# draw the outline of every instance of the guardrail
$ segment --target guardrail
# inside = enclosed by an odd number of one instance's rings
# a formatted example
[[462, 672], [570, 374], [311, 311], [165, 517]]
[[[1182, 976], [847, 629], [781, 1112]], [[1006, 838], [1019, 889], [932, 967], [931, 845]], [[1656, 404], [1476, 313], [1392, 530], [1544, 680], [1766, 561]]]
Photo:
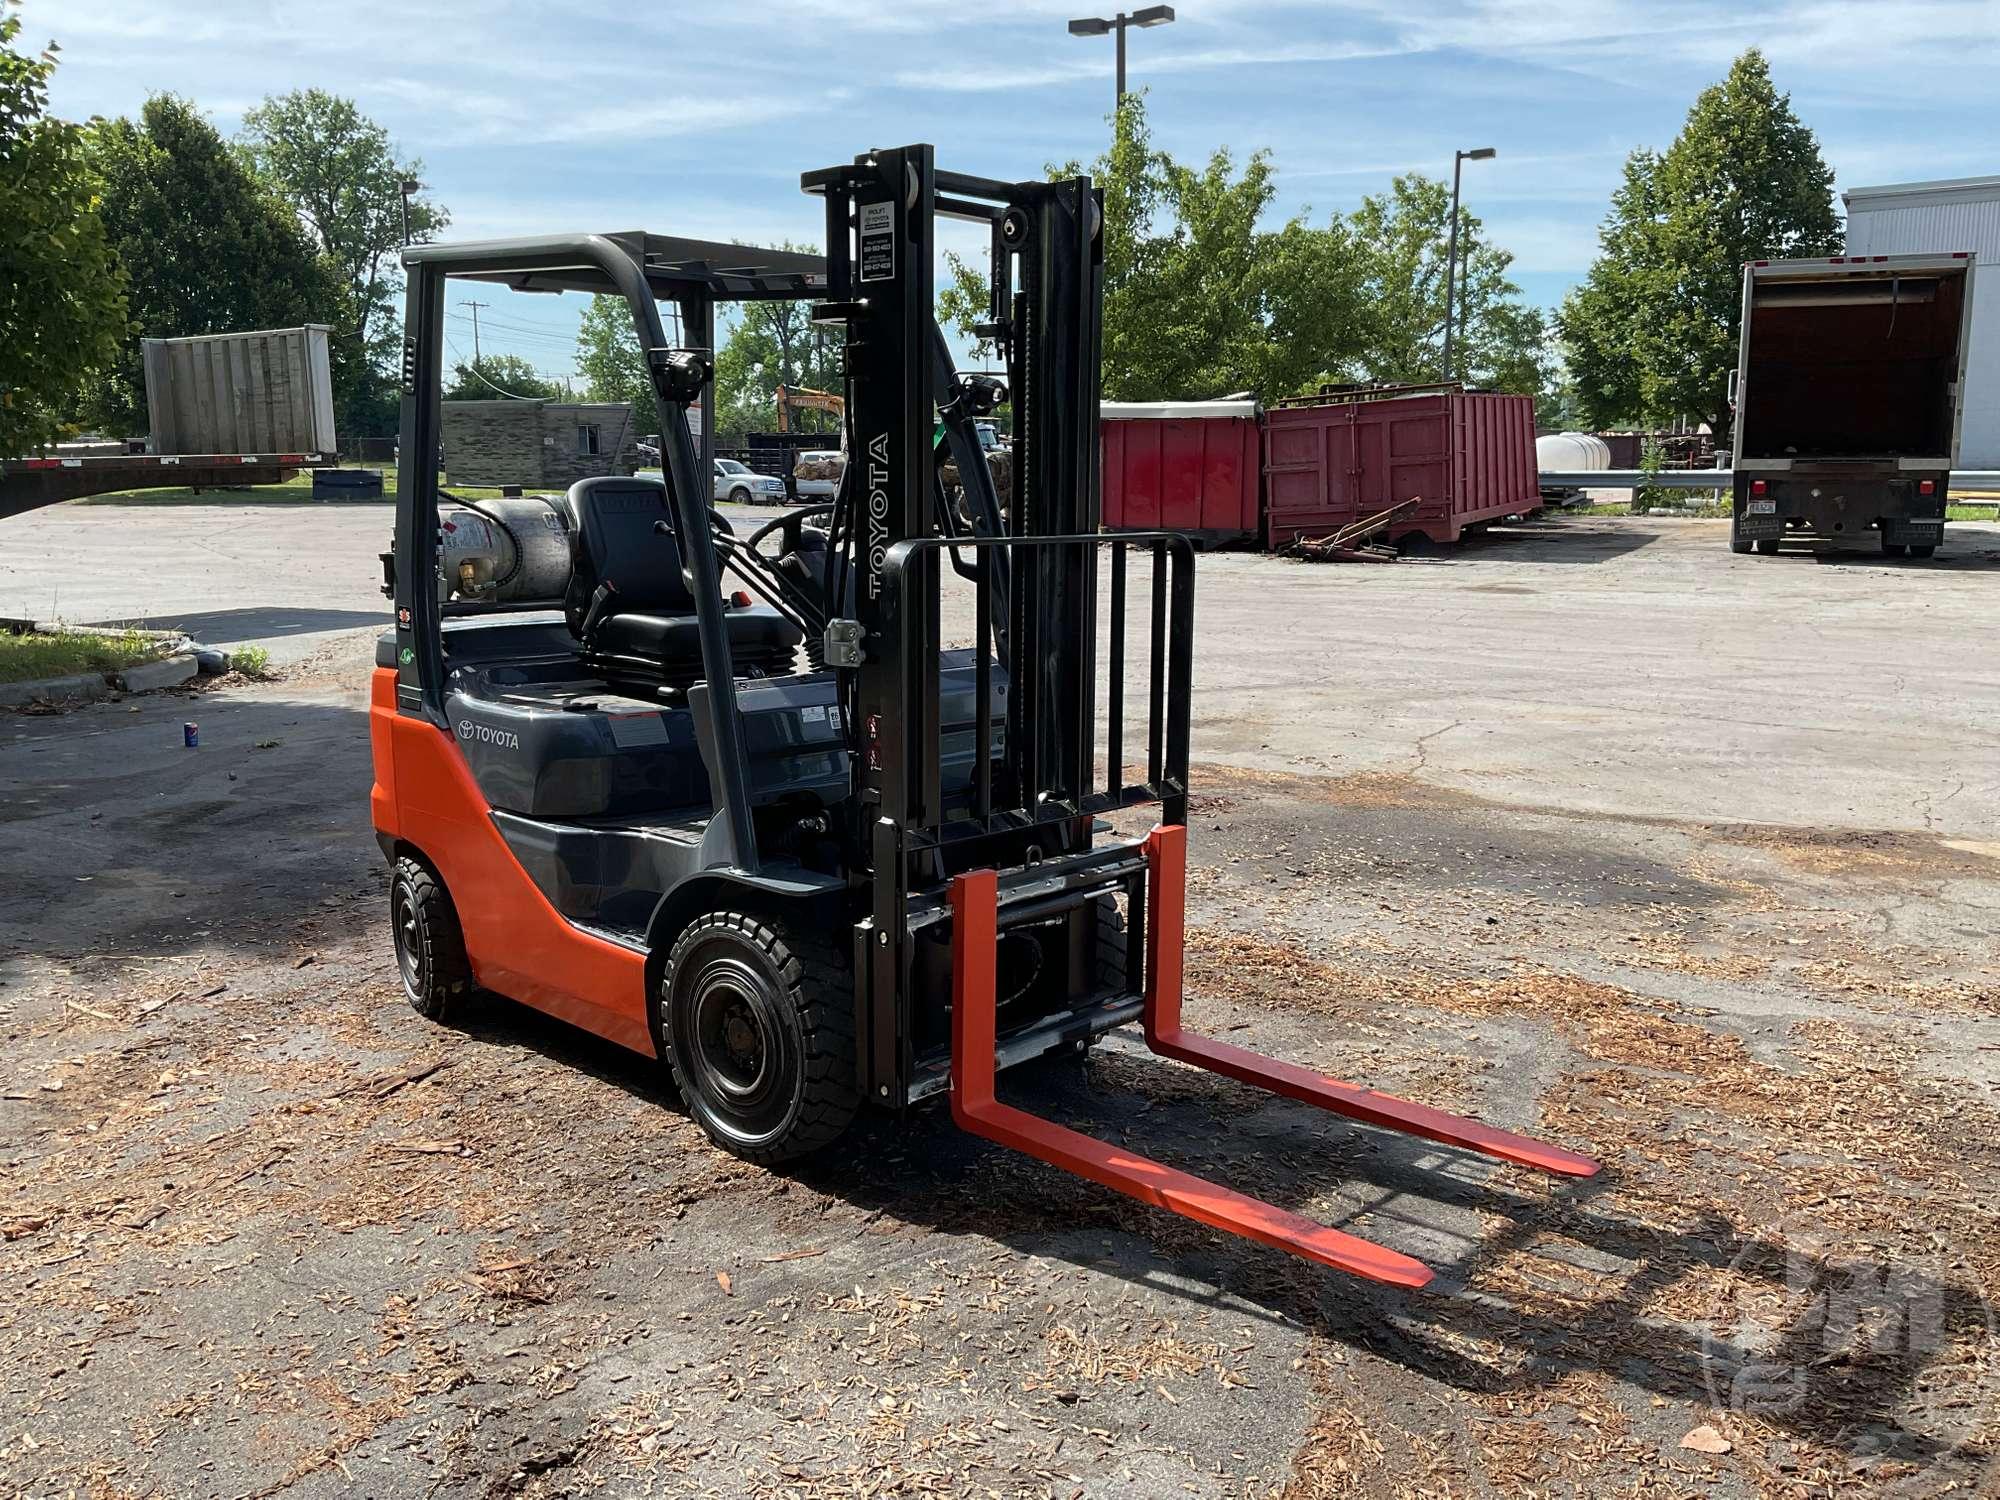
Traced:
[[[1733, 483], [1733, 471], [1729, 469], [1693, 469], [1689, 470], [1664, 470], [1650, 474], [1640, 470], [1540, 471], [1539, 484], [1542, 489], [1618, 489], [1661, 488], [1700, 491], [1729, 490]], [[2000, 470], [1956, 470], [1950, 474], [1950, 491], [2000, 491]]]

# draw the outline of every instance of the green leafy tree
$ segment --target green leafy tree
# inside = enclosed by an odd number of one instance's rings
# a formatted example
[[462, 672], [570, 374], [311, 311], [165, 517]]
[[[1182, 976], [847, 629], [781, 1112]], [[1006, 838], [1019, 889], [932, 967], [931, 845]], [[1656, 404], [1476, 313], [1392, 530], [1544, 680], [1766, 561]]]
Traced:
[[[400, 282], [396, 252], [404, 241], [403, 182], [416, 180], [423, 170], [421, 160], [400, 158], [387, 132], [346, 99], [315, 88], [269, 97], [246, 114], [238, 144], [259, 178], [294, 209], [342, 288], [341, 311], [335, 324], [337, 417], [342, 432], [375, 437], [393, 430], [396, 422], [395, 371], [400, 322], [392, 297]], [[450, 221], [447, 212], [432, 199], [418, 192], [408, 203], [408, 238], [427, 242]]]
[[148, 99], [138, 118], [97, 122], [89, 135], [90, 153], [103, 185], [100, 212], [107, 234], [127, 274], [132, 337], [83, 403], [87, 418], [118, 433], [144, 433], [147, 420], [138, 336], [175, 337], [335, 321], [341, 305], [341, 290], [289, 207], [260, 184], [191, 103], [169, 94]]
[[1513, 255], [1484, 238], [1481, 220], [1460, 207], [1453, 371], [1441, 368], [1451, 209], [1448, 186], [1414, 173], [1395, 178], [1388, 193], [1366, 197], [1349, 222], [1365, 263], [1362, 297], [1365, 332], [1361, 369], [1368, 380], [1397, 383], [1460, 379], [1479, 385], [1537, 395], [1551, 377], [1545, 323], [1540, 311], [1520, 301], [1520, 289], [1507, 275]]
[[47, 85], [57, 63], [54, 45], [35, 57], [13, 50], [22, 23], [7, 0], [0, 0], [0, 268], [0, 456], [23, 452], [56, 438], [64, 427], [60, 416], [93, 366], [115, 358], [125, 325], [122, 279], [97, 212], [97, 193], [79, 126], [47, 117]]
[[[792, 299], [740, 303], [737, 319], [716, 355], [715, 382], [718, 434], [739, 434], [754, 430], [773, 430], [776, 424], [775, 391], [778, 385], [834, 391], [841, 390], [840, 334], [812, 320], [810, 303]], [[804, 430], [833, 433], [838, 427], [830, 413], [800, 412], [793, 414]], [[786, 243], [778, 248], [798, 251], [808, 248]]]
[[480, 355], [476, 360], [460, 362], [453, 369], [451, 381], [442, 394], [445, 400], [498, 400], [510, 397], [568, 400], [571, 394], [566, 384], [541, 376], [526, 359], [513, 354]]
[[586, 398], [594, 402], [631, 402], [642, 429], [650, 431], [654, 423], [654, 394], [630, 311], [622, 297], [594, 295], [580, 320], [575, 361], [577, 373], [583, 378]]
[[1837, 253], [1842, 235], [1828, 169], [1812, 132], [1793, 113], [1789, 95], [1777, 93], [1764, 56], [1754, 48], [1738, 57], [1723, 80], [1698, 96], [1676, 141], [1663, 153], [1633, 152], [1600, 231], [1600, 252], [1586, 282], [1565, 301], [1557, 322], [1584, 411], [1599, 425], [1634, 420], [1657, 425], [1683, 416], [1708, 423], [1719, 436], [1728, 430], [1727, 382], [1737, 357], [1742, 267], [1745, 261]]
[[[1319, 227], [1297, 216], [1273, 230], [1259, 227], [1276, 193], [1275, 170], [1267, 152], [1254, 152], [1239, 168], [1229, 151], [1216, 151], [1200, 169], [1183, 165], [1152, 144], [1141, 96], [1128, 96], [1117, 111], [1111, 147], [1088, 171], [1104, 191], [1104, 394], [1111, 399], [1181, 399], [1252, 388], [1268, 396], [1288, 394], [1343, 370], [1355, 356], [1361, 325], [1356, 304], [1359, 270], [1348, 229], [1339, 219]], [[1085, 169], [1073, 162], [1051, 170], [1054, 176], [1072, 176]]]

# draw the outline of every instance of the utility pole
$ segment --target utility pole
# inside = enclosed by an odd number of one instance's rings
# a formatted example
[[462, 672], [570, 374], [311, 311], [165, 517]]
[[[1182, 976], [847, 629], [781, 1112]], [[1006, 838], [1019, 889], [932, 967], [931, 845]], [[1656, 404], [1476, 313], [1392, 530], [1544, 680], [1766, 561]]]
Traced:
[[480, 308], [490, 308], [493, 302], [460, 302], [461, 308], [472, 308], [472, 364], [480, 363]]
[[1453, 184], [1448, 235], [1447, 276], [1442, 358], [1442, 379], [1447, 382], [1453, 380], [1453, 325], [1457, 272], [1457, 249], [1460, 195], [1460, 181], [1463, 162], [1467, 160], [1489, 160], [1498, 154], [1494, 147], [1455, 151]]

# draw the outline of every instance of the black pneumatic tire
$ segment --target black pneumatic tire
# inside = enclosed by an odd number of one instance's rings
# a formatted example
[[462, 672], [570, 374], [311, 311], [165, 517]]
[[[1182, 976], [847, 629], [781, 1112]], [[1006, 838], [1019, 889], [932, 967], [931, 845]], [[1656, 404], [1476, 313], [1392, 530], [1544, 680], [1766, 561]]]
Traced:
[[1908, 544], [1908, 555], [1915, 559], [1927, 559], [1933, 556], [1936, 550], [1936, 544]]
[[436, 1022], [449, 1022], [473, 992], [474, 982], [459, 921], [446, 889], [428, 867], [407, 855], [395, 861], [391, 891], [391, 922], [399, 971], [407, 1001], [420, 1014]]
[[859, 1106], [851, 983], [836, 949], [813, 934], [795, 930], [772, 918], [726, 911], [706, 914], [681, 931], [666, 960], [656, 1021], [658, 1046], [692, 1115], [717, 1146], [747, 1160], [767, 1165], [795, 1158], [833, 1144], [850, 1124]]
[[1750, 554], [1753, 549], [1753, 542], [1747, 539], [1739, 539], [1732, 536], [1730, 543], [1730, 550], [1735, 554]]
[[1777, 539], [1757, 540], [1755, 546], [1757, 552], [1761, 555], [1771, 556], [1779, 553], [1780, 543]]

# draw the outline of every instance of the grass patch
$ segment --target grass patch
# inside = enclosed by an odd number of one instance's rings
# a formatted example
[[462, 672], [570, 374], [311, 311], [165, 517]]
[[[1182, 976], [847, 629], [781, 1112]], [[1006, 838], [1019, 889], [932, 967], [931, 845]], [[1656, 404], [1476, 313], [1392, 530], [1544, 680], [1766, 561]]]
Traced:
[[[293, 479], [280, 484], [253, 486], [235, 489], [194, 489], [185, 487], [127, 490], [91, 496], [68, 503], [80, 505], [220, 506], [292, 505], [313, 503], [311, 470], [302, 468]], [[339, 467], [379, 468], [383, 475], [384, 495], [380, 501], [338, 502], [342, 504], [370, 504], [393, 505], [397, 479], [396, 465], [386, 463], [345, 465]], [[498, 498], [501, 492], [498, 487], [460, 487], [451, 485], [448, 475], [440, 475], [440, 483], [455, 494], [472, 499]]]
[[123, 669], [158, 654], [159, 640], [132, 629], [124, 632], [74, 633], [0, 632], [0, 682], [17, 682]]

